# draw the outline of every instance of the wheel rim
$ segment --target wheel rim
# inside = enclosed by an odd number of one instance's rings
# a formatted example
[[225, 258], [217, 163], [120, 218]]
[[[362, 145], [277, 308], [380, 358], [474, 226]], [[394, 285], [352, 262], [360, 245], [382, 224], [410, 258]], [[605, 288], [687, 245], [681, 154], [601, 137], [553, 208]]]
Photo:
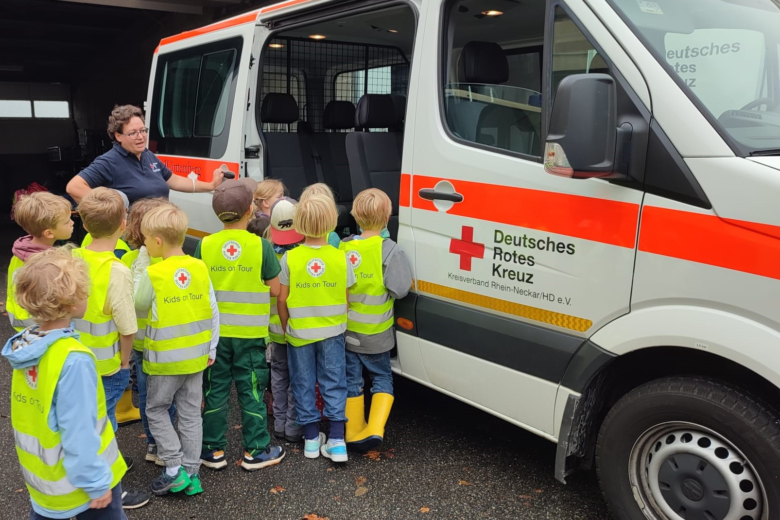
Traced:
[[654, 426], [641, 435], [633, 447], [629, 459], [629, 475], [635, 500], [648, 520], [767, 520], [768, 516], [764, 487], [752, 464], [729, 440], [709, 429], [692, 423], [674, 422]]

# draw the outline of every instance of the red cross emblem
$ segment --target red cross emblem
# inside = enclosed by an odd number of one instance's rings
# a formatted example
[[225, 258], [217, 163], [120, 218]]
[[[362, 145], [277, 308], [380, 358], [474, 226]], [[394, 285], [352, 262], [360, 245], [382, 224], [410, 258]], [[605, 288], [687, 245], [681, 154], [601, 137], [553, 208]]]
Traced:
[[36, 382], [37, 380], [37, 376], [38, 374], [36, 365], [29, 370], [29, 372], [30, 376], [33, 382]]
[[186, 289], [190, 284], [191, 280], [191, 276], [188, 270], [183, 268], [180, 268], [175, 272], [174, 277], [174, 281], [177, 286], [181, 289]]
[[460, 255], [460, 270], [471, 271], [472, 262], [472, 258], [484, 258], [485, 245], [480, 243], [475, 243], [473, 239], [474, 227], [463, 226], [462, 229], [461, 239], [451, 239], [449, 252], [455, 254]]
[[359, 252], [352, 250], [347, 253], [347, 257], [350, 263], [353, 268], [358, 268], [362, 262], [362, 258]]
[[320, 258], [315, 258], [310, 260], [307, 264], [307, 270], [310, 275], [314, 277], [320, 277], [324, 273], [326, 268], [325, 264]]
[[229, 240], [223, 244], [222, 249], [223, 256], [230, 261], [234, 261], [238, 259], [241, 255], [242, 251], [241, 245], [237, 242], [233, 240]]
[[33, 366], [28, 369], [25, 373], [25, 378], [28, 385], [33, 389], [37, 389], [37, 377], [38, 375], [37, 366]]

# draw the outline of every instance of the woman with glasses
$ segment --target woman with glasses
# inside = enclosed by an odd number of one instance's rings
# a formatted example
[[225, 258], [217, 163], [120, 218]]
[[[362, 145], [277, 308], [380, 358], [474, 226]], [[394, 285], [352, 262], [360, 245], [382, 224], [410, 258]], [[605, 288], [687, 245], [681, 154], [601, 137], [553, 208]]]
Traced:
[[126, 194], [131, 204], [139, 199], [147, 197], [168, 197], [170, 190], [192, 193], [213, 191], [222, 181], [224, 175], [220, 169], [215, 170], [212, 182], [204, 182], [173, 174], [146, 146], [148, 129], [145, 125], [144, 117], [140, 108], [130, 105], [123, 105], [114, 108], [109, 118], [107, 132], [114, 142], [113, 148], [96, 159], [69, 182], [66, 190], [78, 203], [92, 189], [101, 186], [116, 189]]

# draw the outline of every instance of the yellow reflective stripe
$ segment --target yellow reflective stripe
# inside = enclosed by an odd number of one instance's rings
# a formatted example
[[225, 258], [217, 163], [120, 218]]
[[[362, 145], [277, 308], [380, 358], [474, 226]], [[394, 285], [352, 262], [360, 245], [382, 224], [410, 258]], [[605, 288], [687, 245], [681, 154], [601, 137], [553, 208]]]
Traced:
[[348, 315], [348, 319], [357, 323], [374, 324], [380, 324], [393, 319], [393, 307], [381, 314], [365, 314], [350, 310]]
[[270, 292], [255, 292], [233, 291], [219, 290], [215, 292], [215, 297], [219, 303], [255, 304], [270, 304]]
[[347, 300], [351, 303], [361, 303], [367, 305], [382, 305], [388, 302], [392, 299], [391, 295], [386, 292], [382, 295], [377, 296], [365, 294], [356, 294], [350, 293]]
[[144, 349], [144, 362], [163, 364], [161, 363], [171, 363], [194, 360], [204, 356], [208, 355], [210, 348], [210, 342], [206, 342], [190, 347], [160, 351]]
[[73, 322], [74, 328], [78, 331], [94, 336], [105, 336], [119, 331], [118, 330], [115, 323], [112, 319], [103, 323], [94, 323], [81, 319], [74, 319]]
[[156, 328], [151, 325], [147, 325], [147, 330], [146, 337], [153, 341], [161, 341], [175, 339], [185, 336], [194, 335], [202, 332], [211, 330], [211, 319], [205, 319], [189, 323], [165, 327]]
[[269, 315], [249, 315], [226, 313], [220, 313], [220, 326], [232, 326], [255, 327], [265, 327], [269, 325]]
[[289, 316], [290, 319], [325, 317], [340, 316], [346, 314], [346, 306], [342, 304], [337, 305], [317, 306], [312, 306], [293, 308], [288, 308]]

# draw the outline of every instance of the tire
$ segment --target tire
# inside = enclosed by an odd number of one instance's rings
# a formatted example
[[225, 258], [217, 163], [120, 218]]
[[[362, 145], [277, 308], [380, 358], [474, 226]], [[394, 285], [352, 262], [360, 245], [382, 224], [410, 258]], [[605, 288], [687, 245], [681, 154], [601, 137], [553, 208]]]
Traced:
[[771, 409], [742, 390], [713, 380], [693, 377], [673, 377], [651, 381], [627, 393], [611, 409], [601, 426], [596, 447], [597, 472], [602, 491], [615, 520], [780, 520], [780, 421]]

